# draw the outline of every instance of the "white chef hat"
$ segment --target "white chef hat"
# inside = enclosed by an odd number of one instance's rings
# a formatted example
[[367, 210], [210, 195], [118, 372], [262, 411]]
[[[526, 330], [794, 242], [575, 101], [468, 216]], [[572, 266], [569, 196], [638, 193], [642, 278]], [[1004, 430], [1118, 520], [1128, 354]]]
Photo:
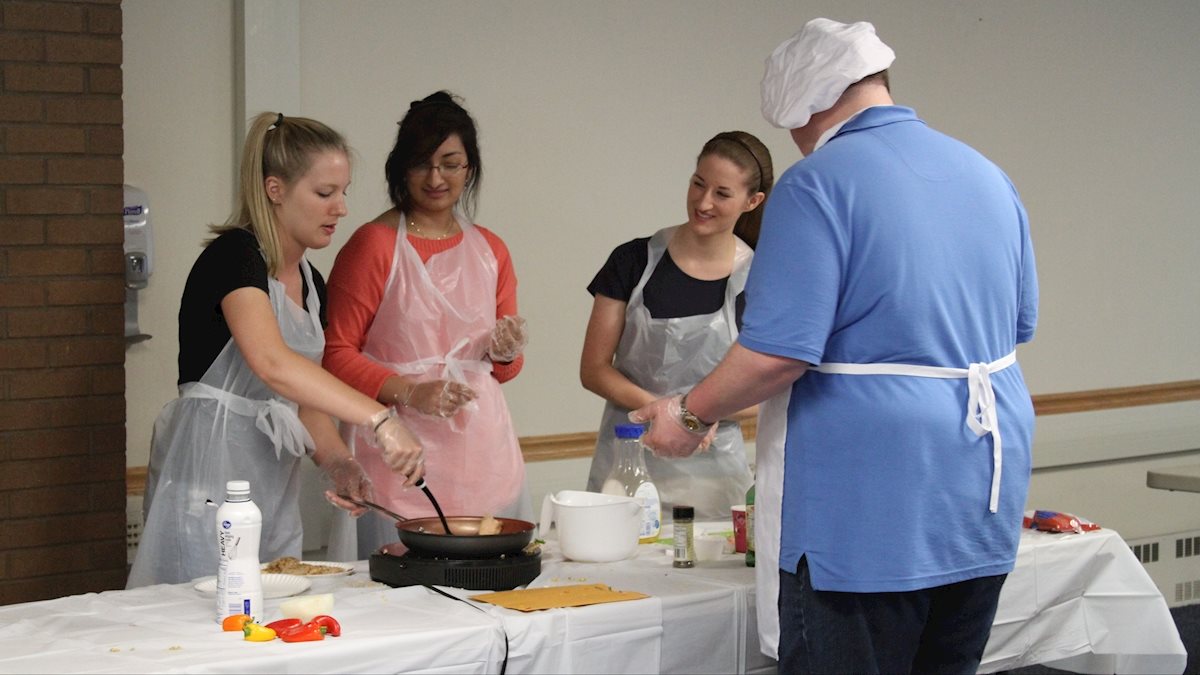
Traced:
[[762, 112], [765, 119], [776, 127], [788, 129], [804, 127], [813, 114], [830, 109], [850, 85], [869, 75], [887, 69], [895, 59], [895, 53], [875, 35], [874, 26], [866, 21], [846, 24], [818, 17], [810, 21], [797, 33], [779, 45], [766, 60], [766, 70], [761, 84]]

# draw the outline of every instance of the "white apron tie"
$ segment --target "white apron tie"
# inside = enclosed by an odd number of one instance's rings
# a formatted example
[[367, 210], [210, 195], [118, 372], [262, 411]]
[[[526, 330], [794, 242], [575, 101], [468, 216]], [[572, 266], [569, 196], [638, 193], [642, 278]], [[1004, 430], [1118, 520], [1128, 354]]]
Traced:
[[[438, 366], [445, 366], [445, 379], [467, 385], [466, 371], [485, 374], [490, 374], [493, 370], [493, 364], [489, 361], [461, 358], [463, 351], [470, 345], [470, 338], [464, 337], [454, 344], [445, 356], [433, 356], [406, 363], [384, 363], [400, 375], [424, 375]], [[448, 420], [449, 427], [456, 431], [463, 431], [463, 425], [456, 414]], [[473, 413], [479, 410], [477, 401], [471, 400], [459, 409]]]
[[967, 379], [969, 392], [966, 410], [966, 424], [978, 437], [990, 433], [993, 440], [993, 472], [989, 502], [989, 512], [997, 513], [1002, 467], [1002, 446], [995, 395], [990, 380], [990, 374], [1001, 371], [1016, 362], [1016, 351], [991, 363], [972, 363], [967, 369], [906, 364], [881, 363], [877, 364], [824, 363], [812, 369], [819, 373], [853, 375], [897, 375], [947, 379]]
[[297, 457], [304, 457], [315, 449], [315, 442], [299, 418], [294, 405], [276, 398], [260, 400], [243, 397], [200, 382], [189, 382], [180, 387], [180, 398], [204, 398], [216, 400], [221, 405], [242, 416], [255, 418], [255, 426], [270, 439], [278, 460], [284, 450]]

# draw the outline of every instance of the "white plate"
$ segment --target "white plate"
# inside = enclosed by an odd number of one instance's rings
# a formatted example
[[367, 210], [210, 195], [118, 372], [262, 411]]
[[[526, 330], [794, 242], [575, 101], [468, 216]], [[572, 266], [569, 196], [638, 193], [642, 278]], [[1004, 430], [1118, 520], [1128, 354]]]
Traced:
[[[265, 573], [261, 575], [264, 599], [281, 598], [295, 595], [308, 590], [311, 586], [311, 581], [301, 576]], [[209, 577], [196, 582], [192, 588], [202, 593], [212, 595], [216, 594], [217, 582], [215, 577]]]
[[[306, 578], [322, 578], [340, 576], [352, 574], [354, 570], [354, 564], [345, 562], [316, 561], [302, 560], [301, 563], [311, 565], [330, 566], [340, 568], [335, 572], [329, 572], [322, 574], [312, 574], [294, 575]], [[267, 564], [262, 565], [265, 568]]]

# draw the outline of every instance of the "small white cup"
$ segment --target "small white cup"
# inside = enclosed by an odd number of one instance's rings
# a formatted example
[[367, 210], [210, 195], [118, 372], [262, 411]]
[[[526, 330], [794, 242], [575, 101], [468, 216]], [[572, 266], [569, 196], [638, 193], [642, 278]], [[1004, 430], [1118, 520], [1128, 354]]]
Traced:
[[719, 559], [723, 552], [726, 542], [726, 537], [714, 534], [702, 534], [695, 537], [694, 542], [694, 550], [698, 561], [714, 561]]

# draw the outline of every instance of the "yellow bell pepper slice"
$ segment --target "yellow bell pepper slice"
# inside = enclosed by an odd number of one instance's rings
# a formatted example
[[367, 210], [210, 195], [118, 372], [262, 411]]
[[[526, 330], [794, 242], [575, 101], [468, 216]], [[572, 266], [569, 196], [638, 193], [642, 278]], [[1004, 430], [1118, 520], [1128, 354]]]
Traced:
[[248, 641], [270, 641], [276, 638], [276, 631], [265, 626], [255, 623], [246, 623], [243, 629], [244, 635], [244, 639]]

